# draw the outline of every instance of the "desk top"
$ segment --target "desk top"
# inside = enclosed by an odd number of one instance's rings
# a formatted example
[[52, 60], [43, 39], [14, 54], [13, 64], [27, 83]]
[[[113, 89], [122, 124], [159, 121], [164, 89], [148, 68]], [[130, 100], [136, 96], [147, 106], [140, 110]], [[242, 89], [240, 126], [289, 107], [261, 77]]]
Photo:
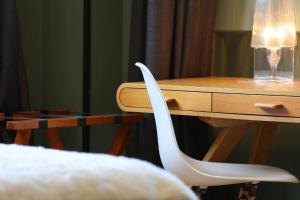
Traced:
[[[203, 77], [199, 78], [190, 78], [167, 80], [160, 80], [158, 83], [166, 99], [171, 99], [177, 103], [171, 107], [169, 107], [171, 114], [182, 115], [217, 118], [236, 119], [262, 121], [300, 123], [300, 81], [273, 82], [269, 81], [258, 81], [250, 78], [230, 77]], [[152, 111], [148, 96], [143, 82], [134, 82], [130, 83], [123, 83], [118, 89], [116, 98], [119, 106], [123, 111], [130, 112], [142, 112], [151, 113]]]
[[[203, 92], [211, 92], [230, 93], [253, 94], [270, 95], [293, 96], [300, 96], [300, 80], [281, 82], [259, 81], [250, 78], [232, 77], [203, 77], [199, 78], [190, 78], [167, 80], [163, 80], [157, 81], [161, 89], [170, 90], [196, 91]], [[120, 88], [126, 87], [133, 88], [145, 88], [144, 82], [135, 82], [133, 83], [126, 83], [122, 84]]]

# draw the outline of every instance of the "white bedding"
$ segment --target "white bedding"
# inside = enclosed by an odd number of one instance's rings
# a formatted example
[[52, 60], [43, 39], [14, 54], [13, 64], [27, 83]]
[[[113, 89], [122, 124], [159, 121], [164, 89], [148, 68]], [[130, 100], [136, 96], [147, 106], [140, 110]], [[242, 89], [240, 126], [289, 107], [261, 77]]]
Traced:
[[0, 144], [0, 200], [70, 200], [123, 199], [196, 199], [196, 197], [190, 189], [176, 177], [166, 171], [146, 162], [135, 159], [111, 156], [103, 154], [92, 154], [62, 151], [46, 149], [39, 147], [29, 147], [14, 145], [8, 145]]

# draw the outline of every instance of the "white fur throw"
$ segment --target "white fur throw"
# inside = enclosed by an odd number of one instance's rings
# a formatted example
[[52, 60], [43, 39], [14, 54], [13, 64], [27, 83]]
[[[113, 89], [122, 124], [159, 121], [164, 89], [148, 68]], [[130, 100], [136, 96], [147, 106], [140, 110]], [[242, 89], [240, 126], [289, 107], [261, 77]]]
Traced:
[[102, 154], [82, 153], [62, 151], [46, 149], [41, 147], [29, 147], [14, 145], [8, 145], [0, 144], [0, 200], [68, 200], [131, 199], [196, 199], [196, 197], [190, 189], [181, 181], [175, 176], [144, 161], [122, 157], [118, 157]]

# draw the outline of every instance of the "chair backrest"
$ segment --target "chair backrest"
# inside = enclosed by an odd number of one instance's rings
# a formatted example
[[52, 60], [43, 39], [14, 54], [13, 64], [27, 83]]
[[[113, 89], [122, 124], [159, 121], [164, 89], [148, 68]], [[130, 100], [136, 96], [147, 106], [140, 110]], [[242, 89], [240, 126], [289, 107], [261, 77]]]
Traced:
[[157, 83], [148, 68], [144, 64], [140, 63], [135, 63], [135, 65], [141, 69], [144, 79], [148, 94], [152, 107], [155, 119], [160, 157], [164, 168], [172, 172], [176, 173], [180, 173], [181, 169], [187, 167], [183, 158], [182, 153], [178, 147], [170, 114], [166, 103], [162, 93]]

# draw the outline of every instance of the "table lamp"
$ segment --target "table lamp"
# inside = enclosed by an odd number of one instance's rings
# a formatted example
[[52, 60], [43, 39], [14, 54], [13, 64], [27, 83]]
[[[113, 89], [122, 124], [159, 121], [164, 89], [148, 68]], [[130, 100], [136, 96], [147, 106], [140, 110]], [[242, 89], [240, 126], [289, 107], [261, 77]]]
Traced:
[[253, 28], [251, 45], [254, 49], [254, 79], [259, 80], [282, 81], [294, 79], [294, 48], [297, 44], [295, 16], [295, 5], [293, 0], [256, 0]]

